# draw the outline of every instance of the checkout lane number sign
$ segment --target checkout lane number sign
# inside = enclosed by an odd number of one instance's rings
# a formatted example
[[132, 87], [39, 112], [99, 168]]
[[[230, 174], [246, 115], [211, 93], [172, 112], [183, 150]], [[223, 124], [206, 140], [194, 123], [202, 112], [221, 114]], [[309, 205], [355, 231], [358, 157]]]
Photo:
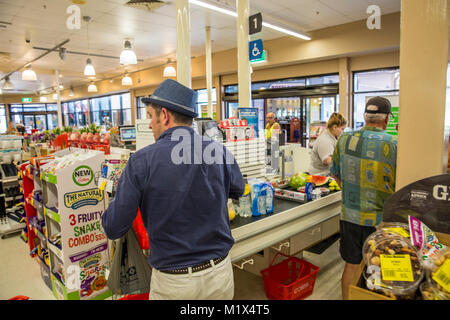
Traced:
[[93, 179], [94, 174], [92, 170], [89, 166], [83, 165], [78, 167], [73, 171], [72, 178], [75, 184], [79, 186], [86, 186], [90, 184]]

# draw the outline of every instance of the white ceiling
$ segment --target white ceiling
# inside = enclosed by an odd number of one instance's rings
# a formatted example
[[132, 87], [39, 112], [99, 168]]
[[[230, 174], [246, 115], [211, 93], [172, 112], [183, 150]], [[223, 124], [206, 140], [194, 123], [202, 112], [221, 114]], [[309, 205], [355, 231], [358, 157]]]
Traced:
[[[67, 38], [71, 41], [64, 46], [67, 50], [93, 53], [118, 57], [123, 47], [123, 43], [126, 38], [131, 38], [134, 50], [139, 58], [145, 60], [129, 69], [131, 71], [154, 65], [165, 63], [169, 57], [176, 58], [176, 31], [175, 0], [166, 0], [167, 4], [151, 12], [146, 10], [124, 6], [129, 0], [87, 0], [85, 5], [80, 5], [82, 16], [87, 15], [92, 18], [89, 24], [83, 21], [80, 30], [68, 30], [65, 23], [69, 15], [66, 12], [67, 7], [72, 4], [70, 0], [0, 0], [0, 21], [10, 23], [6, 28], [0, 28], [0, 74], [6, 74], [45, 52], [32, 47], [52, 48]], [[383, 14], [400, 11], [400, 0], [250, 0], [251, 13], [262, 12], [264, 20], [273, 22], [300, 31], [311, 31], [367, 18], [366, 8], [371, 4], [379, 5]], [[191, 56], [204, 55], [205, 27], [211, 25], [212, 51], [216, 52], [236, 47], [236, 22], [235, 18], [211, 11], [191, 4]], [[60, 81], [66, 85], [79, 83], [87, 79], [82, 75], [87, 56], [70, 54], [62, 61], [55, 52], [33, 63], [33, 69], [39, 74], [37, 83], [20, 81], [21, 73], [14, 73], [11, 79], [17, 89], [29, 91], [34, 91], [54, 85], [53, 71], [57, 68], [63, 76]], [[124, 72], [117, 59], [91, 57], [97, 72], [97, 78], [110, 77]], [[264, 40], [277, 38], [285, 35], [264, 27], [260, 37]], [[235, 10], [236, 0], [210, 0], [208, 1]], [[27, 44], [24, 39], [28, 32], [32, 43]], [[87, 34], [89, 29], [89, 43]]]

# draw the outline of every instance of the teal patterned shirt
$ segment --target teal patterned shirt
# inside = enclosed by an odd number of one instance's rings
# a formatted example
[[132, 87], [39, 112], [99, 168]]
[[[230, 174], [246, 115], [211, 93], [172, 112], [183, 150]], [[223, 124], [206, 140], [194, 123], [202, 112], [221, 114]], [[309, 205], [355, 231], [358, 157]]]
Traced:
[[377, 226], [382, 220], [383, 204], [395, 191], [397, 147], [397, 137], [386, 133], [380, 128], [365, 126], [361, 130], [343, 133], [337, 143], [332, 159], [331, 173], [341, 180], [342, 192], [342, 201], [341, 220], [364, 226]]

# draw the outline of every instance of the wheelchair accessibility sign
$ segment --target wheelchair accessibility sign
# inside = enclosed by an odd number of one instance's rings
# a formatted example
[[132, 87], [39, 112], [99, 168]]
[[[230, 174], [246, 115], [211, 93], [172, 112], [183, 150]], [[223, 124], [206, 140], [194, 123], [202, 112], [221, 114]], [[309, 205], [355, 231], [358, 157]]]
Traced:
[[260, 39], [252, 41], [249, 42], [249, 58], [250, 62], [257, 60], [260, 60], [263, 56], [263, 41]]

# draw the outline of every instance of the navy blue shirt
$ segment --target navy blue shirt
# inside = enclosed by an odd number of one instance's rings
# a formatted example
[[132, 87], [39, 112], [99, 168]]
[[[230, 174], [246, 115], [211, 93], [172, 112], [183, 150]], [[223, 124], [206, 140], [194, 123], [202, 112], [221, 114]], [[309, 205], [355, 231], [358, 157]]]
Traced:
[[156, 142], [132, 154], [123, 172], [118, 184], [115, 198], [102, 216], [102, 225], [109, 239], [118, 239], [130, 229], [140, 207], [144, 225], [148, 233], [150, 251], [149, 262], [155, 269], [166, 270], [188, 267], [213, 259], [226, 256], [234, 243], [231, 232], [227, 206], [228, 197], [236, 199], [243, 194], [245, 186], [241, 172], [232, 154], [221, 144], [200, 136], [189, 127], [174, 127], [163, 132]]

